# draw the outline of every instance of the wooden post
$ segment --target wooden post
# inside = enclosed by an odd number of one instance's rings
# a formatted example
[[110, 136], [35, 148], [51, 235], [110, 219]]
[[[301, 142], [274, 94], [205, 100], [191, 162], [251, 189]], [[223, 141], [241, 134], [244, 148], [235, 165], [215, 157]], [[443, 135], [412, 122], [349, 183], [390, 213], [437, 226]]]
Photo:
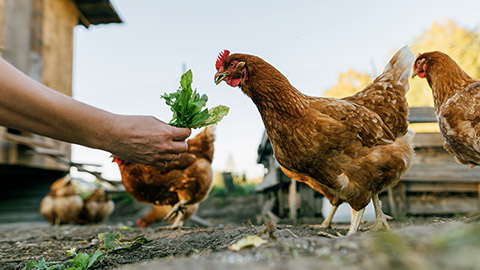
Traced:
[[478, 208], [480, 211], [480, 183], [477, 184], [478, 194], [477, 193], [478, 196]]
[[405, 218], [408, 213], [408, 207], [407, 194], [406, 183], [402, 182], [400, 182], [392, 189], [393, 191], [393, 199], [395, 202], [396, 216], [393, 217], [399, 218], [403, 218], [404, 216]]
[[398, 208], [395, 201], [393, 189], [390, 185], [387, 189], [388, 202], [390, 211], [393, 216], [394, 217], [398, 217]]
[[223, 179], [225, 187], [225, 190], [227, 194], [231, 193], [235, 191], [235, 186], [233, 182], [233, 176], [231, 172], [223, 172]]
[[315, 216], [315, 190], [314, 190], [307, 185], [306, 185], [302, 183], [298, 183], [298, 191], [300, 195], [300, 207], [301, 211], [299, 211], [302, 217], [305, 216], [311, 217]]
[[292, 220], [293, 224], [296, 224], [297, 216], [297, 193], [296, 189], [297, 185], [295, 180], [292, 179], [289, 188], [289, 205], [290, 219]]

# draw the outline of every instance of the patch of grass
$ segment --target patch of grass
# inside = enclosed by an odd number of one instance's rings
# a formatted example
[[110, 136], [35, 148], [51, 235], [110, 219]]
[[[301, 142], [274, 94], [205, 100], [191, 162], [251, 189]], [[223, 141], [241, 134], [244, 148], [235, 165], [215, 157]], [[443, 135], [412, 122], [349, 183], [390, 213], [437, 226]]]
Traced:
[[249, 195], [255, 193], [255, 189], [256, 185], [255, 183], [234, 183], [234, 191], [229, 193], [226, 190], [224, 186], [214, 186], [211, 191], [210, 194], [211, 197], [221, 197], [230, 196], [237, 197]]
[[72, 248], [67, 252], [72, 256], [76, 256], [72, 259], [70, 259], [63, 262], [46, 262], [43, 257], [42, 260], [29, 262], [26, 267], [26, 270], [34, 269], [41, 270], [66, 269], [64, 270], [85, 270], [89, 269], [99, 260], [105, 255], [98, 248], [93, 254], [81, 253], [76, 254], [76, 249]]
[[110, 195], [112, 200], [116, 203], [122, 203], [129, 204], [134, 202], [134, 198], [129, 194], [125, 192], [123, 193], [114, 193]]

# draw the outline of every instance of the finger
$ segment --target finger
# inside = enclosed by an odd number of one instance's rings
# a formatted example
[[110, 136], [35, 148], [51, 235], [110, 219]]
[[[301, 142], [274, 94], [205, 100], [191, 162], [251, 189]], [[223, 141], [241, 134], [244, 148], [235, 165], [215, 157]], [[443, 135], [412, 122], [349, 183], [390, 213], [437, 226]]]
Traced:
[[191, 134], [191, 129], [189, 128], [173, 128], [172, 137], [173, 140], [178, 141], [182, 141], [188, 138]]
[[174, 141], [170, 142], [170, 150], [167, 152], [175, 154], [180, 153], [186, 152], [188, 149], [188, 145], [186, 141]]
[[167, 153], [163, 154], [160, 154], [158, 157], [158, 161], [160, 162], [164, 161], [168, 162], [172, 161], [177, 160], [180, 158], [180, 154], [178, 153]]
[[168, 161], [162, 160], [158, 160], [160, 161], [153, 162], [149, 164], [147, 165], [149, 165], [161, 168], [165, 167], [168, 163]]

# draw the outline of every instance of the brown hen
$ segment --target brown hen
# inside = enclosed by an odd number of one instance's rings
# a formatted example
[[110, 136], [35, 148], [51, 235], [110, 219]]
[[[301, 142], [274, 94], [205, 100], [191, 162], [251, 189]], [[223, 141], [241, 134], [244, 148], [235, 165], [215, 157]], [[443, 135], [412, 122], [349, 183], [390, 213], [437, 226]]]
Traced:
[[259, 57], [245, 54], [229, 54], [228, 50], [221, 53], [216, 64], [217, 72], [214, 79], [217, 84], [224, 80], [232, 87], [239, 86], [246, 95], [250, 97], [258, 108], [273, 148], [275, 157], [284, 169], [306, 177], [297, 177], [296, 180], [304, 181], [312, 187], [318, 186], [331, 201], [348, 202], [355, 211], [348, 234], [356, 233], [367, 203], [373, 198], [377, 221], [375, 228], [388, 225], [379, 203], [378, 194], [389, 186], [395, 185], [400, 177], [410, 166], [413, 155], [412, 139], [415, 132], [408, 130], [408, 108], [405, 96], [409, 86], [408, 79], [414, 56], [408, 48], [404, 47], [395, 54], [382, 73], [370, 84], [356, 95], [341, 99], [306, 96], [292, 86], [284, 75]]
[[75, 185], [70, 175], [66, 175], [66, 176], [57, 180], [51, 185], [49, 193], [42, 199], [40, 206], [40, 212], [50, 223], [55, 225], [62, 224], [75, 223], [78, 221], [78, 217], [84, 206], [82, 198], [76, 193]]
[[84, 199], [84, 206], [81, 212], [77, 223], [82, 224], [92, 224], [100, 223], [108, 219], [112, 213], [115, 207], [113, 202], [110, 197], [103, 188], [98, 188], [93, 191], [91, 195]]
[[[114, 161], [118, 163], [122, 178], [122, 182], [126, 189], [134, 198], [140, 202], [161, 206], [171, 206], [171, 210], [163, 218], [167, 220], [175, 216], [175, 225], [179, 225], [183, 215], [183, 211], [185, 207], [189, 207], [206, 199], [213, 185], [211, 163], [213, 159], [214, 147], [214, 138], [213, 127], [209, 126], [193, 138], [187, 141], [188, 145], [188, 149], [186, 153], [181, 154], [178, 160], [169, 162], [162, 168], [127, 162], [114, 157]], [[148, 214], [143, 218], [137, 220], [137, 226], [144, 228], [154, 221], [158, 221], [152, 218], [156, 210], [152, 209], [153, 212]]]
[[434, 107], [441, 132], [445, 140], [444, 145], [445, 149], [453, 155], [458, 162], [472, 167], [480, 165], [480, 82], [467, 74], [451, 57], [444, 53], [437, 51], [420, 54], [416, 59], [412, 77], [418, 76], [422, 78], [426, 78], [432, 90], [434, 102]]

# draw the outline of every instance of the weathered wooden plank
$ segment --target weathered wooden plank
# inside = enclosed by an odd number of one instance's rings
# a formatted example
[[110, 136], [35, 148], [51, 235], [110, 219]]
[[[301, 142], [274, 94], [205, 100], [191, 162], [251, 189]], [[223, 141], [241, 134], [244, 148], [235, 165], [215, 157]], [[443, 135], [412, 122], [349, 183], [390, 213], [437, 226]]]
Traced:
[[432, 171], [430, 172], [413, 172], [406, 174], [401, 177], [400, 181], [407, 182], [432, 182], [455, 183], [461, 182], [466, 183], [480, 183], [480, 178], [475, 175], [464, 173], [460, 173], [455, 174], [450, 172], [445, 172], [447, 171], [441, 172], [437, 171], [437, 172]]
[[471, 192], [478, 193], [478, 183], [442, 183], [434, 182], [436, 183], [426, 182], [414, 182], [406, 184], [407, 192]]
[[437, 122], [437, 118], [433, 107], [410, 107], [409, 110], [410, 111], [409, 118], [409, 122], [412, 123], [424, 123]]
[[421, 133], [416, 133], [415, 137], [414, 138], [414, 144], [415, 148], [437, 147], [443, 148], [444, 139], [441, 133], [435, 132], [423, 132]]
[[460, 197], [454, 196], [442, 197], [430, 195], [427, 195], [419, 197], [408, 197], [408, 214], [425, 214], [432, 215], [441, 214], [464, 213], [473, 212], [479, 210], [478, 203], [478, 199], [475, 197]]

